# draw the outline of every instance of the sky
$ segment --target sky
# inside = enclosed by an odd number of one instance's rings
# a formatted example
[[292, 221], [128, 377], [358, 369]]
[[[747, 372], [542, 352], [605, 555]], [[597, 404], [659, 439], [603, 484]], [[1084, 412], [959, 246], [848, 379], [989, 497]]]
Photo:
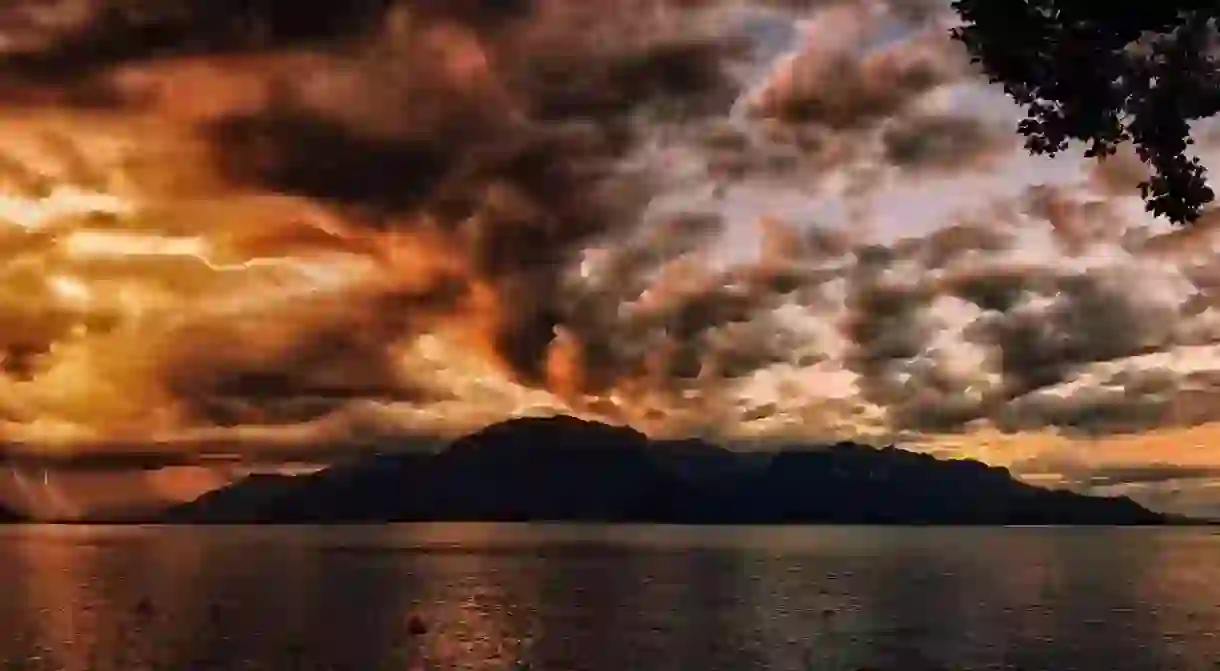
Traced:
[[[403, 2], [387, 17], [358, 2], [313, 21], [263, 2], [268, 28], [255, 40], [234, 32], [223, 3], [179, 2], [182, 14], [128, 19], [162, 26], [137, 40], [100, 14], [107, 3], [59, 0], [0, 9], [0, 148], [0, 354], [0, 432], [11, 467], [0, 483], [2, 501], [60, 516], [185, 500], [255, 469], [297, 469], [391, 449], [433, 449], [447, 438], [509, 416], [564, 412], [632, 425], [655, 435], [704, 435], [746, 450], [779, 443], [850, 439], [985, 460], [1034, 483], [1133, 497], [1161, 510], [1220, 515], [1220, 319], [1211, 212], [1193, 229], [1177, 231], [1144, 213], [1137, 189], [1143, 167], [1127, 152], [1098, 165], [1071, 151], [1054, 158], [1029, 156], [1013, 130], [1022, 113], [975, 72], [947, 34], [955, 17], [935, 0], [639, 0], [500, 4]], [[1220, 132], [1202, 123], [1195, 131], [1205, 163], [1220, 164]]]

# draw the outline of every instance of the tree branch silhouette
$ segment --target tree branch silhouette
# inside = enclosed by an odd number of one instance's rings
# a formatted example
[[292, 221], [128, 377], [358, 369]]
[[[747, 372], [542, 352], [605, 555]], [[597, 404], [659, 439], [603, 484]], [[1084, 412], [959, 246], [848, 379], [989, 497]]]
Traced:
[[1084, 156], [1101, 160], [1115, 153], [1119, 145], [1130, 142], [1150, 173], [1140, 187], [1147, 211], [1179, 224], [1194, 223], [1215, 195], [1206, 180], [1207, 170], [1190, 151], [1192, 122], [1220, 113], [1220, 42], [1216, 38], [1220, 6], [1211, 0], [1104, 3], [1093, 0], [954, 0], [952, 6], [964, 23], [951, 32], [993, 84], [1002, 84], [1005, 92], [1028, 112], [1017, 128], [1031, 154], [1057, 155], [1075, 141], [1085, 143]]

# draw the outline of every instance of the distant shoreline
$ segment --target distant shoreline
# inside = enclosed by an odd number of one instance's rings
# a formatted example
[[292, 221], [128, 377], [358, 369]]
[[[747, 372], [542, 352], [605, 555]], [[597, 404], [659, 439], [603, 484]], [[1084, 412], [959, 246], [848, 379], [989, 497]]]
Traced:
[[367, 527], [409, 525], [447, 525], [572, 526], [686, 528], [731, 528], [748, 529], [809, 527], [844, 528], [859, 527], [882, 528], [981, 528], [1004, 529], [1075, 528], [1099, 529], [1104, 528], [1125, 529], [1142, 528], [1157, 529], [1187, 527], [1220, 527], [1220, 521], [1193, 518], [1169, 519], [1159, 523], [1138, 522], [1096, 523], [1062, 523], [1040, 524], [971, 522], [823, 522], [813, 521], [750, 523], [712, 522], [680, 523], [653, 521], [615, 521], [568, 519], [538, 519], [524, 520], [486, 519], [413, 519], [391, 520], [317, 521], [256, 521], [234, 522], [204, 520], [198, 521], [171, 521], [155, 518], [141, 519], [128, 519], [38, 520], [16, 520], [0, 522], [0, 526], [35, 526], [190, 527]]
[[1124, 496], [1093, 496], [1021, 482], [1006, 469], [967, 459], [946, 460], [893, 447], [877, 448], [842, 442], [811, 449], [778, 449], [759, 460], [701, 440], [654, 440], [634, 430], [565, 416], [517, 419], [488, 426], [435, 453], [378, 455], [302, 475], [256, 474], [162, 511], [110, 510], [79, 520], [62, 519], [59, 523], [106, 525], [170, 524], [192, 526], [308, 526], [464, 523], [637, 525], [746, 528], [811, 526], [928, 527], [1125, 527], [1214, 526], [1216, 521], [1153, 511]]

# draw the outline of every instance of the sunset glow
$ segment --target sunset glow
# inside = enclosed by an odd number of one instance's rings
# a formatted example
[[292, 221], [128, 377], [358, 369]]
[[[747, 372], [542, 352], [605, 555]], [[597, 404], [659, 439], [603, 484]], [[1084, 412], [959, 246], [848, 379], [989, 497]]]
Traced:
[[[1212, 212], [1194, 229], [1173, 231], [1139, 211], [1139, 165], [1123, 154], [1098, 167], [1071, 159], [1032, 159], [1014, 141], [1015, 108], [977, 82], [957, 46], [943, 37], [949, 15], [881, 2], [798, 12], [773, 3], [673, 3], [633, 0], [577, 9], [556, 1], [504, 25], [460, 13], [393, 17], [366, 44], [133, 57], [69, 78], [2, 75], [18, 96], [0, 109], [0, 362], [0, 436], [13, 454], [65, 456], [114, 449], [171, 456], [193, 450], [256, 455], [289, 443], [296, 461], [317, 445], [320, 462], [332, 460], [336, 443], [374, 439], [390, 451], [408, 436], [450, 437], [512, 415], [564, 412], [631, 425], [656, 435], [704, 435], [739, 442], [854, 438], [982, 459], [1086, 491], [1105, 469], [1155, 467], [1178, 488], [1172, 497], [1150, 480], [1106, 484], [1173, 508], [1212, 509], [1220, 498], [1173, 477], [1173, 468], [1206, 485], [1220, 461], [1214, 442], [1220, 359]], [[42, 475], [15, 470], [9, 498], [28, 500]], [[80, 104], [84, 82], [113, 96], [109, 104]], [[646, 81], [638, 62], [673, 68], [668, 76]], [[625, 31], [639, 39], [599, 39], [599, 31]], [[88, 509], [87, 486], [66, 494]], [[166, 501], [166, 480], [143, 489]]]

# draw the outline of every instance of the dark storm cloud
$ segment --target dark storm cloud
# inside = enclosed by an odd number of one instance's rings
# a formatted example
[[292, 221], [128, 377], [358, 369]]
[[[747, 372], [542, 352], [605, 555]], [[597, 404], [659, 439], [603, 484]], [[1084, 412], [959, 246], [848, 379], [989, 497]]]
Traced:
[[751, 110], [755, 117], [790, 125], [808, 125], [835, 131], [859, 130], [911, 111], [914, 102], [937, 87], [955, 80], [960, 73], [952, 49], [929, 39], [912, 39], [870, 53], [828, 52], [813, 44], [777, 69], [756, 95]]
[[1175, 313], [1172, 307], [1130, 299], [1131, 278], [1120, 272], [1097, 272], [1088, 274], [1066, 276], [1058, 279], [1056, 296], [1042, 308], [1027, 307], [1003, 313], [987, 313], [979, 324], [979, 336], [998, 350], [999, 365], [1009, 396], [1016, 396], [1065, 381], [1075, 368], [1083, 364], [1114, 360], [1161, 350], [1172, 344]]
[[[585, 366], [576, 392], [598, 392], [624, 378], [655, 378], [658, 385], [689, 384], [705, 370], [733, 378], [778, 358], [782, 349], [756, 325], [777, 302], [809, 281], [800, 271], [770, 262], [708, 273], [693, 281], [676, 281], [663, 273], [718, 231], [714, 218], [687, 217], [616, 253], [598, 283], [581, 280], [576, 272], [582, 249], [632, 239], [650, 196], [649, 176], [625, 173], [621, 162], [639, 143], [635, 112], [655, 103], [694, 119], [726, 112], [737, 91], [723, 65], [741, 51], [736, 34], [692, 29], [690, 22], [666, 22], [655, 8], [683, 11], [707, 3], [643, 0], [624, 3], [380, 1], [324, 4], [312, 12], [275, 0], [250, 3], [104, 3], [34, 47], [5, 56], [0, 68], [46, 89], [66, 89], [126, 68], [160, 67], [171, 75], [183, 56], [213, 58], [217, 92], [231, 90], [224, 77], [244, 77], [266, 92], [197, 120], [223, 175], [236, 186], [301, 196], [332, 205], [345, 213], [345, 224], [368, 233], [406, 235], [421, 268], [403, 268], [411, 286], [379, 296], [356, 297], [335, 309], [293, 310], [291, 335], [278, 334], [245, 355], [205, 345], [244, 332], [240, 324], [192, 325], [178, 340], [199, 346], [165, 349], [164, 377], [168, 389], [208, 422], [297, 421], [331, 410], [346, 397], [411, 398], [409, 381], [395, 379], [386, 360], [391, 344], [429, 324], [461, 314], [520, 382], [542, 385], [573, 365]], [[223, 58], [253, 52], [291, 55], [295, 60], [230, 61]], [[120, 102], [139, 108], [173, 101], [133, 94]]]
[[[969, 70], [964, 55], [943, 39], [943, 27], [928, 27], [938, 11], [926, 11], [915, 3], [888, 3], [888, 12], [872, 12], [863, 6], [846, 12], [843, 4], [809, 15], [816, 32], [789, 60], [780, 62], [744, 105], [755, 130], [752, 136], [734, 141], [724, 140], [710, 153], [713, 174], [725, 180], [788, 177], [814, 184], [819, 176], [847, 173], [853, 198], [873, 193], [885, 181], [888, 166], [900, 177], [947, 177], [986, 167], [1014, 144], [1012, 133], [1004, 128], [945, 109], [945, 103], [932, 101], [928, 95], [958, 84]], [[840, 35], [854, 36], [857, 43], [837, 44]], [[896, 31], [896, 36], [881, 39], [889, 31]]]
[[860, 385], [864, 399], [887, 407], [904, 391], [895, 376], [895, 367], [914, 361], [924, 353], [930, 335], [923, 313], [934, 296], [923, 287], [886, 282], [882, 279], [857, 275], [851, 279], [847, 305], [847, 313], [842, 326], [845, 335], [852, 344], [846, 358], [846, 367], [861, 376]]
[[973, 117], [928, 115], [924, 114], [900, 120], [883, 131], [884, 158], [887, 163], [911, 172], [954, 173], [970, 170], [983, 170], [1017, 145], [1011, 130]]
[[[1005, 261], [1019, 231], [1006, 216], [992, 221], [971, 220], [919, 237], [902, 239], [889, 246], [860, 247], [848, 274], [843, 332], [849, 342], [847, 366], [861, 376], [858, 385], [864, 398], [884, 408], [893, 428], [935, 433], [968, 430], [976, 420], [987, 419], [1006, 431], [1034, 430], [1050, 426], [1087, 435], [1136, 432], [1163, 426], [1190, 426], [1216, 419], [1208, 409], [1214, 394], [1204, 380], [1136, 371], [1099, 389], [1091, 371], [1099, 365], [1216, 341], [1206, 303], [1192, 309], [1192, 300], [1170, 276], [1154, 278], [1138, 267], [1095, 267], [1080, 271]], [[947, 327], [942, 315], [966, 324], [960, 334], [962, 349], [943, 349], [935, 333]], [[1196, 268], [1194, 284], [1206, 284], [1206, 273]], [[1079, 389], [1062, 385], [1081, 379]]]
[[1014, 231], [992, 224], [987, 225], [965, 222], [946, 226], [922, 237], [901, 239], [892, 246], [902, 258], [918, 261], [924, 268], [939, 269], [969, 257], [975, 253], [989, 255], [1013, 249], [1018, 241]]
[[1171, 401], [1164, 397], [1133, 394], [1121, 389], [1097, 389], [1089, 388], [1063, 396], [1049, 392], [1036, 392], [1007, 403], [995, 416], [996, 426], [1006, 431], [1037, 430], [1050, 425], [1070, 435], [1092, 436], [1142, 432], [1166, 425], [1169, 419]]
[[[615, 161], [632, 147], [628, 113], [652, 100], [673, 99], [693, 104], [728, 91], [719, 71], [726, 45], [700, 37], [654, 38], [645, 42], [592, 40], [578, 32], [579, 20], [599, 17], [588, 7], [589, 15], [572, 17], [542, 9], [514, 32], [473, 40], [468, 48], [491, 69], [483, 82], [435, 73], [422, 54], [402, 54], [388, 61], [374, 53], [344, 67], [343, 97], [302, 89], [271, 108], [217, 124], [214, 135], [231, 178], [259, 186], [393, 212], [436, 225], [473, 263], [474, 280], [493, 286], [504, 303], [494, 347], [523, 380], [540, 380], [556, 326], [577, 333], [581, 327], [563, 322], [560, 274], [575, 263], [578, 251], [602, 237], [621, 235], [637, 225], [645, 199], [607, 186], [615, 176]], [[631, 26], [631, 18], [615, 11], [613, 17]], [[348, 101], [376, 101], [370, 110]], [[453, 39], [445, 36], [439, 44], [453, 49]]]
[[813, 225], [805, 227], [804, 237], [805, 241], [803, 246], [809, 256], [815, 260], [836, 259], [851, 253], [857, 245], [850, 233], [842, 230]]
[[[925, 431], [957, 431], [986, 413], [989, 399], [972, 389], [978, 382], [953, 371], [944, 358], [952, 354], [933, 351], [933, 338], [939, 326], [933, 316], [933, 306], [941, 299], [949, 297], [972, 300], [986, 306], [1007, 309], [1024, 298], [1027, 285], [1032, 285], [1034, 274], [1024, 271], [990, 269], [986, 266], [973, 266], [940, 276], [929, 271], [948, 266], [972, 253], [993, 254], [1010, 249], [1014, 242], [1011, 232], [1000, 226], [967, 223], [938, 230], [922, 237], [901, 239], [891, 246], [874, 246], [857, 249], [853, 268], [847, 273], [848, 293], [842, 327], [849, 344], [845, 365], [860, 376], [858, 385], [865, 399], [886, 408], [891, 423], [897, 428]], [[895, 264], [914, 265], [904, 271], [895, 270]], [[904, 280], [903, 273], [914, 276]]]
[[[293, 423], [332, 415], [353, 399], [429, 403], [439, 399], [396, 370], [394, 344], [441, 323], [467, 334], [519, 381], [575, 398], [629, 389], [703, 393], [777, 363], [799, 364], [810, 340], [772, 313], [780, 306], [796, 303], [816, 316], [832, 313], [828, 286], [847, 285], [840, 327], [848, 343], [845, 366], [857, 374], [863, 399], [884, 407], [896, 428], [932, 432], [964, 430], [982, 418], [1013, 430], [1056, 425], [1091, 435], [1206, 420], [1207, 391], [1156, 388], [1150, 379], [1128, 379], [1119, 390], [1063, 394], [1050, 392], [1094, 365], [1208, 339], [1206, 328], [1184, 336], [1178, 307], [1141, 300], [1139, 278], [1098, 271], [1073, 272], [1021, 266], [1002, 257], [1016, 245], [1011, 217], [956, 223], [924, 236], [871, 246], [843, 230], [765, 222], [760, 259], [723, 269], [700, 254], [725, 227], [717, 215], [693, 211], [650, 223], [643, 215], [661, 177], [626, 167], [647, 134], [639, 113], [661, 110], [708, 132], [698, 140], [711, 169], [728, 177], [827, 173], [876, 159], [909, 175], [942, 175], [985, 167], [1013, 138], [977, 120], [931, 110], [926, 95], [960, 81], [964, 63], [943, 35], [907, 35], [864, 55], [811, 44], [793, 63], [776, 71], [755, 100], [752, 118], [721, 124], [739, 90], [724, 66], [743, 52], [737, 38], [660, 20], [659, 5], [685, 13], [678, 2], [335, 2], [303, 14], [273, 0], [226, 2], [104, 3], [3, 58], [0, 67], [24, 91], [96, 92], [116, 72], [163, 65], [171, 77], [183, 57], [210, 59], [220, 72], [256, 78], [263, 95], [197, 120], [220, 171], [235, 188], [295, 195], [339, 211], [349, 232], [404, 277], [325, 305], [299, 304], [260, 317], [258, 325], [190, 319], [155, 349], [163, 384], [192, 417], [207, 424]], [[1086, 202], [1057, 187], [1037, 187], [1020, 197], [1015, 208], [1048, 223], [1061, 250], [1072, 255], [1120, 240], [1126, 226], [1106, 201]], [[984, 352], [983, 370], [963, 370], [953, 351], [937, 351], [935, 314], [945, 304], [972, 316], [961, 348]], [[4, 345], [20, 354], [23, 333], [44, 344], [62, 337], [78, 318], [45, 310], [35, 319], [13, 321]], [[144, 110], [167, 102], [113, 86], [109, 103]], [[926, 3], [894, 3], [894, 10], [916, 24], [934, 15]], [[269, 234], [242, 239], [279, 249], [299, 238]], [[1093, 177], [1099, 190], [1117, 189], [1121, 178], [1109, 173]], [[253, 53], [301, 60], [232, 61], [225, 58]], [[1201, 306], [1213, 283], [1197, 270]], [[404, 238], [398, 257], [378, 247]], [[606, 248], [602, 258], [584, 262], [588, 247]], [[5, 362], [20, 368], [35, 354]]]
[[[433, 402], [445, 399], [439, 392], [418, 387], [397, 368], [391, 343], [422, 321], [429, 311], [442, 312], [450, 308], [450, 297], [435, 289], [421, 295], [334, 296], [294, 300], [278, 309], [245, 316], [243, 320], [192, 321], [179, 328], [158, 352], [161, 373], [169, 391], [183, 402], [191, 415], [217, 427], [250, 424], [294, 424], [330, 415], [355, 400], [390, 402]], [[264, 327], [267, 319], [278, 321], [280, 328], [271, 332]]]
[[985, 267], [968, 267], [948, 273], [940, 279], [941, 290], [947, 294], [969, 302], [986, 311], [1008, 312], [1031, 295], [1045, 294], [1053, 290], [1056, 274], [1053, 270], [1042, 267], [1010, 263], [989, 265]]
[[1063, 251], [1070, 256], [1076, 256], [1099, 244], [1117, 242], [1128, 227], [1113, 202], [1105, 200], [1083, 201], [1061, 187], [1047, 186], [1037, 186], [1029, 189], [1025, 196], [1025, 211], [1036, 219], [1044, 220], [1050, 225], [1053, 238]]
[[[323, 0], [303, 8], [299, 3], [277, 0], [78, 0], [70, 2], [15, 3], [0, 13], [0, 26], [8, 33], [26, 34], [18, 48], [10, 49], [2, 69], [38, 80], [72, 80], [127, 63], [178, 56], [329, 46], [340, 40], [356, 39], [376, 29], [396, 0]], [[459, 17], [465, 24], [491, 28], [528, 12], [532, 3], [524, 1], [491, 2], [482, 0], [459, 0], [451, 2], [411, 1], [410, 12], [425, 17]]]

